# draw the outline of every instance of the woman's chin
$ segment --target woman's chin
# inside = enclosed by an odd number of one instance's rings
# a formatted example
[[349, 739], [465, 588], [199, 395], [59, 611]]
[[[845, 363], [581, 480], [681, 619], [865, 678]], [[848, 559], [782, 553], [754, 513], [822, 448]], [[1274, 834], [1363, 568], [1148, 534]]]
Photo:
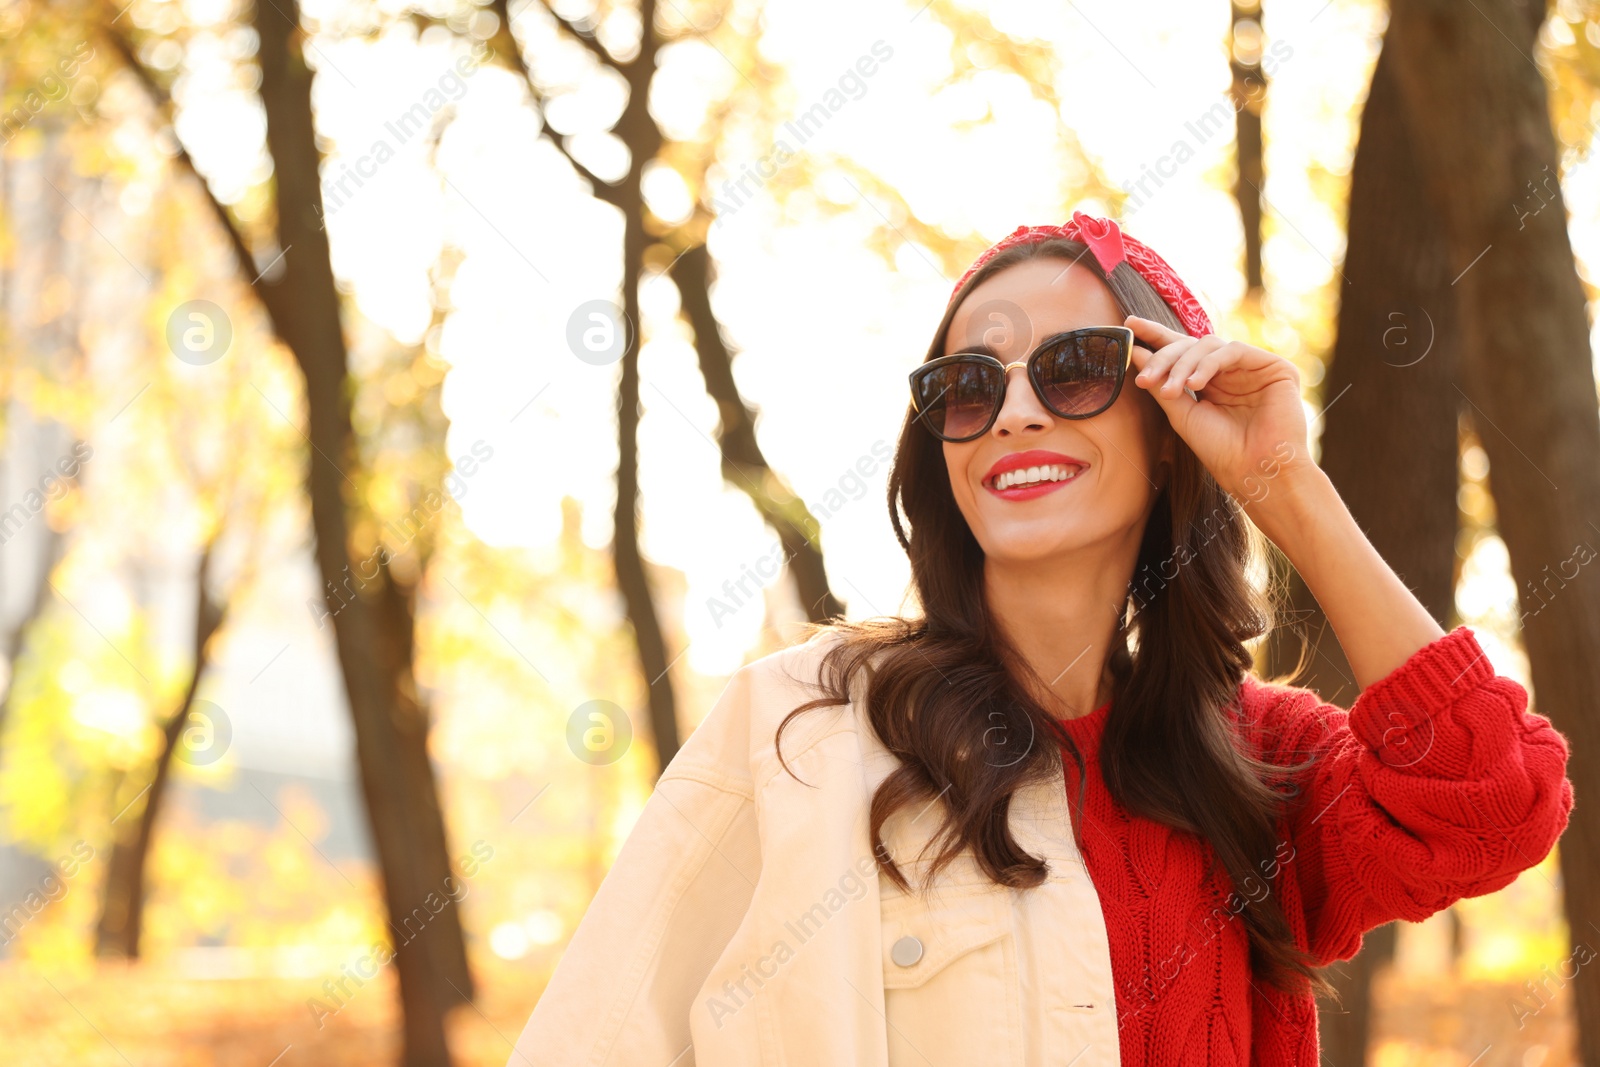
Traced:
[[1020, 564], [1041, 563], [1060, 557], [1068, 557], [1081, 550], [1092, 540], [1086, 531], [1076, 530], [1070, 521], [1064, 522], [1059, 517], [1046, 520], [1025, 522], [1013, 521], [989, 526], [979, 540], [989, 561]]

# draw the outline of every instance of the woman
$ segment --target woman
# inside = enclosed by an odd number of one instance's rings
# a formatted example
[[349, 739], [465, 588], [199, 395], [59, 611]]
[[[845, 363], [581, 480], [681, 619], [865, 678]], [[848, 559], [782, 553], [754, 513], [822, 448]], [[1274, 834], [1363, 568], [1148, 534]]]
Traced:
[[[1550, 852], [1573, 805], [1565, 739], [1528, 706], [1524, 688], [1493, 670], [1468, 627], [1445, 633], [1375, 552], [1310, 454], [1297, 370], [1276, 354], [1214, 336], [1200, 304], [1161, 258], [1110, 221], [1078, 213], [1064, 226], [1023, 227], [984, 253], [956, 287], [913, 388], [889, 483], [891, 522], [910, 557], [921, 616], [816, 627], [806, 641], [743, 667], [663, 775], [531, 1016], [511, 1064], [744, 1065], [1317, 1065], [1316, 969], [1356, 954], [1365, 930], [1397, 918], [1419, 921], [1462, 898], [1498, 890]], [[1248, 643], [1268, 632], [1272, 614], [1259, 580], [1262, 533], [1290, 559], [1319, 601], [1354, 673], [1348, 711], [1298, 687], [1257, 680]]]

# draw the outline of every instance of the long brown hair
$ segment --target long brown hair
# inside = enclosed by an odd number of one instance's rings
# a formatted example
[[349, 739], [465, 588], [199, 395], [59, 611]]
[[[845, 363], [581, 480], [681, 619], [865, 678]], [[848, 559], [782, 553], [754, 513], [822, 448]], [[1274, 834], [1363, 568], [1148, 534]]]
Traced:
[[[1012, 794], [1022, 785], [1054, 774], [1055, 744], [1034, 744], [1036, 738], [1062, 738], [1080, 770], [1077, 809], [1083, 811], [1084, 756], [1013, 674], [1028, 667], [990, 614], [984, 593], [983, 553], [951, 493], [941, 443], [917, 423], [908, 405], [888, 483], [890, 522], [909, 557], [921, 618], [879, 617], [859, 623], [837, 620], [807, 628], [841, 635], [823, 658], [819, 685], [827, 695], [793, 710], [777, 728], [781, 759], [782, 730], [801, 712], [848, 702], [853, 676], [867, 669], [866, 715], [882, 744], [900, 760], [871, 798], [870, 834], [880, 870], [904, 891], [909, 883], [881, 840], [883, 823], [899, 807], [941, 797], [947, 812], [927, 881], [966, 849], [993, 882], [1020, 889], [1043, 883], [1048, 864], [1020, 848], [1007, 823]], [[1271, 594], [1253, 585], [1247, 571], [1265, 547], [1260, 535], [1180, 438], [1170, 479], [1152, 504], [1109, 663], [1114, 701], [1098, 754], [1108, 791], [1125, 810], [1204, 839], [1213, 872], [1219, 859], [1239, 894], [1262, 883], [1280, 842], [1278, 819], [1298, 789], [1292, 777], [1309, 765], [1273, 766], [1245, 752], [1229, 716], [1253, 659], [1246, 642], [1268, 633], [1273, 621]], [[1080, 262], [1106, 283], [1121, 309], [1187, 333], [1174, 312], [1129, 264], [1119, 264], [1109, 277], [1080, 241], [1051, 239], [1006, 249], [975, 272], [944, 313], [926, 358], [942, 355], [952, 320], [965, 295], [988, 277], [1027, 258], [1052, 257]], [[1271, 890], [1240, 911], [1248, 932], [1252, 971], [1281, 991], [1332, 990], [1295, 942], [1277, 895]]]

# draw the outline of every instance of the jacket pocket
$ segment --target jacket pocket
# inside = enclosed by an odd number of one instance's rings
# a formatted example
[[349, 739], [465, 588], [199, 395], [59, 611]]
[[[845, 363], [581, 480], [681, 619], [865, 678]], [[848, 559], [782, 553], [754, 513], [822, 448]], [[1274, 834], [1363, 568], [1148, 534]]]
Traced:
[[976, 1063], [1008, 1065], [1020, 1064], [1020, 1000], [1019, 973], [1010, 889], [993, 885], [941, 887], [930, 894], [902, 893], [889, 886], [881, 894], [883, 983], [891, 1067], [940, 1063]]

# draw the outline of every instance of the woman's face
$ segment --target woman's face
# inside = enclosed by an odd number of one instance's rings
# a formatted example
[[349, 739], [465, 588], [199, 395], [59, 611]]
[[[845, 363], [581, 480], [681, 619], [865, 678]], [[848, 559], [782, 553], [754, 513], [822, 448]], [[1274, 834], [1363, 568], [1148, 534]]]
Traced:
[[[975, 441], [942, 444], [954, 497], [981, 548], [991, 561], [1036, 561], [1095, 546], [1135, 551], [1153, 501], [1171, 468], [1160, 463], [1172, 459], [1175, 436], [1157, 402], [1132, 380], [1138, 368], [1130, 366], [1117, 400], [1109, 409], [1089, 419], [1067, 420], [1051, 415], [1033, 391], [1024, 366], [1009, 369], [1004, 404], [993, 426]], [[1064, 258], [1044, 258], [1021, 261], [984, 280], [962, 299], [947, 334], [945, 352], [986, 351], [1006, 364], [1023, 361], [1043, 339], [1055, 333], [1086, 326], [1123, 325], [1125, 319], [1106, 284], [1087, 268]], [[1065, 467], [1068, 479], [997, 489], [997, 466], [1016, 457], [1026, 460], [1028, 466]]]

